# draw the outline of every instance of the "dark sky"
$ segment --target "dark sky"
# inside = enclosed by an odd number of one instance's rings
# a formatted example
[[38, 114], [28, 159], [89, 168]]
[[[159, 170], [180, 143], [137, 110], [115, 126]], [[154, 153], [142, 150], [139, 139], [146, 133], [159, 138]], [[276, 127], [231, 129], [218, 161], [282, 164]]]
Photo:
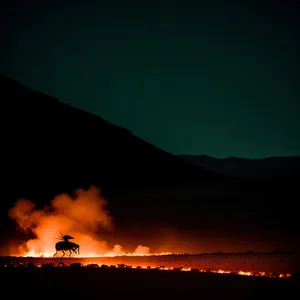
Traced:
[[69, 104], [100, 115], [107, 120], [130, 129], [133, 133], [165, 150], [177, 154], [205, 154], [218, 157], [236, 156], [254, 158], [277, 156], [300, 155], [300, 103], [299, 69], [300, 65], [299, 23], [297, 23], [298, 5], [291, 0], [275, 1], [208, 1], [204, 4], [196, 3], [202, 1], [110, 1], [108, 5], [100, 1], [81, 1], [81, 5], [73, 1], [46, 1], [28, 0], [24, 1], [6, 1], [10, 7], [1, 7], [2, 37], [0, 73], [18, 80], [29, 87], [52, 95]]

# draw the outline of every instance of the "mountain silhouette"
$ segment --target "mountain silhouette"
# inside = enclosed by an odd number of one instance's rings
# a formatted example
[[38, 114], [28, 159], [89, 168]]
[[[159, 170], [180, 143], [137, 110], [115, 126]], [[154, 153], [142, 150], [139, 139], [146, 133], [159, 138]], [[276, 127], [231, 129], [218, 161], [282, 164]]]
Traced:
[[300, 156], [289, 157], [271, 157], [259, 159], [249, 159], [236, 157], [220, 158], [211, 157], [206, 155], [178, 155], [186, 161], [202, 167], [203, 168], [226, 176], [251, 179], [268, 180], [282, 180], [286, 179], [291, 180], [291, 178], [300, 178]]
[[43, 181], [42, 177], [54, 174], [52, 184], [70, 181], [78, 181], [116, 186], [121, 185], [142, 184], [147, 185], [208, 180], [215, 180], [222, 177], [212, 172], [195, 166], [140, 139], [124, 128], [111, 124], [100, 117], [65, 104], [54, 98], [31, 90], [13, 80], [2, 76], [0, 80], [0, 85], [2, 97], [2, 110], [6, 118], [5, 125], [6, 131], [4, 135], [5, 144], [4, 151], [7, 157], [13, 157], [10, 161], [13, 168], [6, 171], [10, 172], [14, 169], [19, 172], [11, 174], [18, 185], [25, 181]]

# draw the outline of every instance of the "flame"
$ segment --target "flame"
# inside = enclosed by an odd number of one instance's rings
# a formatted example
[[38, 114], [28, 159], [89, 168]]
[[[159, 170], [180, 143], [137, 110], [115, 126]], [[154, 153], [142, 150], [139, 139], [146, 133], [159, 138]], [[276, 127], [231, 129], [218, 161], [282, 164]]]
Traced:
[[80, 255], [77, 257], [88, 257], [119, 256], [123, 255], [132, 256], [143, 256], [172, 254], [168, 252], [158, 253], [151, 253], [149, 247], [142, 245], [138, 245], [134, 251], [126, 253], [121, 245], [115, 245], [111, 250], [108, 246], [108, 243], [99, 236], [102, 231], [113, 231], [113, 219], [109, 214], [105, 207], [107, 203], [101, 194], [101, 190], [92, 186], [86, 190], [80, 189], [75, 191], [74, 195], [62, 194], [54, 198], [51, 202], [51, 207], [47, 207], [38, 210], [32, 201], [25, 199], [19, 199], [9, 211], [9, 215], [25, 233], [32, 233], [37, 237], [27, 241], [19, 247], [18, 255], [26, 257], [52, 257], [55, 252], [55, 239], [59, 237], [59, 231], [72, 236], [75, 238], [74, 242], [80, 245]]
[[[118, 245], [115, 245], [111, 251], [103, 252], [95, 251], [94, 253], [93, 251], [83, 252], [79, 255], [76, 255], [76, 257], [83, 258], [109, 257], [126, 256], [155, 256], [170, 255], [173, 253], [169, 252], [151, 253], [150, 248], [145, 246], [139, 245], [136, 248], [133, 252], [124, 252], [122, 246]], [[39, 252], [32, 250], [23, 253], [21, 256], [23, 257], [52, 258], [54, 253], [53, 250], [54, 249], [50, 249], [53, 251], [43, 252], [44, 251]], [[87, 245], [87, 249], [88, 248], [94, 247], [94, 245], [91, 246]], [[53, 244], [52, 246], [51, 248], [53, 248]], [[26, 243], [29, 244], [30, 246], [30, 243]]]

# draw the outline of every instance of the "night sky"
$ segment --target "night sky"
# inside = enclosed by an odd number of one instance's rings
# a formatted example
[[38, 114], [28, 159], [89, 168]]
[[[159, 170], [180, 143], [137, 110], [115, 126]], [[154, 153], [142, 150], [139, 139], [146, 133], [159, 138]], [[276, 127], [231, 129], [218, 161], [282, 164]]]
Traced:
[[[30, 0], [26, 1], [6, 1], [8, 6], [0, 8], [2, 21], [1, 32], [2, 37], [0, 73], [9, 76], [34, 89], [54, 96], [67, 103], [99, 115], [111, 122], [127, 128], [138, 136], [155, 145], [174, 154], [205, 154], [217, 157], [235, 156], [253, 158], [276, 156], [300, 155], [300, 100], [299, 74], [300, 60], [299, 25], [297, 21], [298, 7], [296, 1], [207, 1], [204, 5], [195, 1], [167, 1], [152, 2], [140, 1], [111, 1], [109, 5], [99, 1], [84, 0], [80, 5], [73, 1], [47, 1]], [[16, 8], [11, 5], [20, 2]]]

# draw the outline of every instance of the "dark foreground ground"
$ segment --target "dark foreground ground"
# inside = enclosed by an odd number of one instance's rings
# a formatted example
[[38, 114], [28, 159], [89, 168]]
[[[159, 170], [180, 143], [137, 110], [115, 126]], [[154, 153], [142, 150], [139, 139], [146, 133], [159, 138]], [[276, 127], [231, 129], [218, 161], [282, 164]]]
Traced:
[[231, 274], [221, 274], [189, 272], [134, 269], [122, 269], [100, 268], [70, 266], [68, 267], [0, 267], [2, 292], [8, 292], [10, 296], [34, 299], [53, 298], [60, 299], [62, 297], [88, 299], [199, 299], [257, 299], [262, 296], [266, 299], [286, 299], [293, 298], [298, 292], [297, 287], [300, 283], [299, 278], [295, 277], [284, 279], [240, 276]]

